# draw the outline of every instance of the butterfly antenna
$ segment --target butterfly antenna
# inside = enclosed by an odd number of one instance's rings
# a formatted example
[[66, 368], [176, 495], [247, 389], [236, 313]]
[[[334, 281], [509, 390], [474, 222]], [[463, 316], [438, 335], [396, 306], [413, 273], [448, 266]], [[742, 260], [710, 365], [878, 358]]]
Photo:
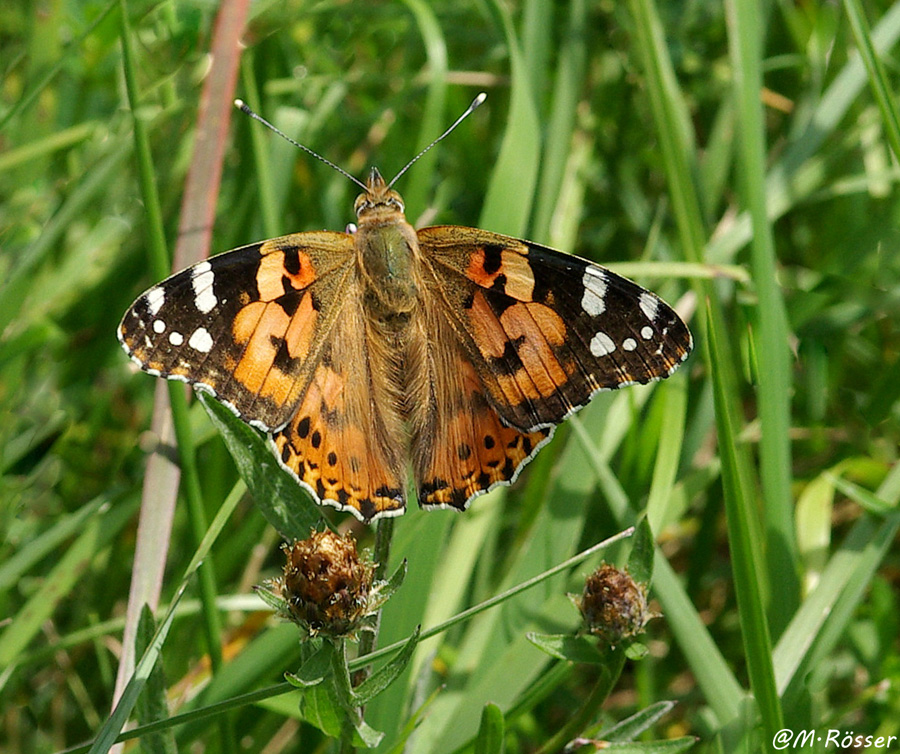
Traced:
[[438, 137], [427, 146], [403, 167], [395, 177], [388, 183], [388, 188], [392, 187], [395, 182], [417, 161], [432, 148], [446, 137], [467, 117], [488, 98], [485, 92], [478, 94], [465, 111]]
[[326, 164], [352, 181], [366, 191], [367, 189], [366, 185], [349, 173], [340, 167], [309, 148], [288, 136], [272, 124], [256, 113], [244, 102], [240, 99], [236, 99], [233, 104], [244, 113], [262, 124], [295, 146], [306, 152], [312, 156]]

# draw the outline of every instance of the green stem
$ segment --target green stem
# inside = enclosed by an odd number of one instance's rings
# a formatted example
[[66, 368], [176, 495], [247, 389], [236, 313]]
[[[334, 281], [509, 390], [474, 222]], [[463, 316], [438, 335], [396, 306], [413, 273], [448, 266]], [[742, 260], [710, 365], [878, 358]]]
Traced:
[[567, 723], [538, 750], [535, 754], [551, 754], [562, 750], [567, 743], [583, 732], [596, 717], [599, 710], [619, 679], [625, 663], [625, 650], [621, 646], [608, 652], [608, 663], [601, 666], [601, 675], [592, 691], [579, 710], [569, 719]]
[[[394, 522], [393, 518], [384, 518], [379, 520], [376, 532], [373, 556], [376, 564], [374, 578], [377, 582], [387, 578], [387, 573]], [[379, 610], [375, 619], [375, 624], [372, 631], [367, 631], [362, 634], [359, 644], [358, 657], [370, 654], [375, 649], [380, 621], [381, 611]], [[356, 672], [353, 677], [355, 686], [362, 682], [368, 676], [368, 666]]]
[[[375, 581], [386, 580], [394, 523], [393, 518], [384, 518], [379, 520], [376, 532], [373, 556], [376, 563], [374, 577]], [[358, 658], [369, 654], [375, 649], [380, 622], [381, 610], [375, 615], [375, 623], [372, 630], [363, 632], [360, 638], [358, 652]], [[350, 754], [354, 749], [352, 742], [354, 727], [348, 716], [345, 722], [342, 731], [341, 741], [339, 750], [341, 754]], [[370, 672], [371, 665], [367, 665], [352, 674], [352, 686], [357, 687], [367, 678]], [[358, 711], [361, 720], [364, 715], [364, 708], [360, 707]]]

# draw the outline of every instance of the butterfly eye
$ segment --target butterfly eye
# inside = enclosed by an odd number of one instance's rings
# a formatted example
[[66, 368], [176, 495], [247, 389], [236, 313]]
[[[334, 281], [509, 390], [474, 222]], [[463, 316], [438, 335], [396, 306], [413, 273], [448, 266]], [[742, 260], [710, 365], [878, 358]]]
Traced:
[[364, 197], [366, 196], [362, 196], [356, 201], [354, 209], [356, 216], [360, 217], [363, 212], [368, 209], [373, 205]]
[[387, 204], [394, 207], [400, 211], [400, 212], [404, 212], [405, 208], [403, 202], [399, 198], [395, 197], [390, 197], [387, 202]]

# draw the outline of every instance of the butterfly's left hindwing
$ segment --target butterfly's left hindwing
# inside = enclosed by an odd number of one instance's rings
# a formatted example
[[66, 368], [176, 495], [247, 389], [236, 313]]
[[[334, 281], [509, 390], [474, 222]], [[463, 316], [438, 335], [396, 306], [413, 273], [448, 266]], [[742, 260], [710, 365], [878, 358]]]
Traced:
[[418, 237], [423, 254], [441, 285], [444, 308], [489, 394], [493, 406], [506, 423], [526, 432], [553, 426], [587, 403], [595, 392], [666, 378], [686, 359], [693, 345], [690, 332], [675, 312], [656, 295], [596, 264], [537, 244], [473, 228], [438, 226], [419, 230]]
[[340, 291], [354, 260], [352, 237], [342, 233], [322, 232], [297, 234], [246, 246], [217, 256], [186, 269], [145, 292], [127, 311], [118, 330], [119, 339], [134, 362], [142, 369], [154, 375], [183, 380], [209, 392], [232, 407], [241, 418], [266, 431], [286, 424], [307, 386], [316, 357], [341, 307]]

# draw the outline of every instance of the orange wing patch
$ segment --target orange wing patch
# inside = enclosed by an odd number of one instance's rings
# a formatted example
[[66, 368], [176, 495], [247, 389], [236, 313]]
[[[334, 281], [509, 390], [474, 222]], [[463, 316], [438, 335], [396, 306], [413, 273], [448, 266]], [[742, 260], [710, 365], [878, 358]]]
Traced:
[[248, 305], [240, 311], [234, 321], [232, 332], [235, 342], [245, 348], [234, 370], [234, 378], [250, 393], [270, 399], [278, 406], [284, 406], [293, 402], [299, 386], [294, 365], [306, 359], [309, 355], [318, 317], [309, 294], [304, 294], [292, 315], [288, 315], [284, 307], [276, 303], [255, 302]]
[[471, 256], [466, 273], [467, 277], [481, 287], [492, 288], [501, 285], [503, 290], [512, 297], [524, 301], [531, 300], [535, 284], [534, 274], [526, 256], [527, 250], [523, 245], [519, 248], [506, 248], [495, 254], [489, 254], [487, 246], [483, 245], [475, 248]]
[[267, 243], [261, 250], [262, 256], [256, 277], [257, 286], [262, 301], [271, 301], [285, 294], [285, 280], [293, 290], [303, 290], [316, 281], [316, 274], [310, 258], [307, 254], [299, 250], [292, 254], [288, 255], [277, 246], [269, 247]]
[[503, 425], [480, 394], [472, 394], [470, 407], [460, 412], [445, 425], [436, 439], [431, 463], [419, 473], [418, 503], [425, 507], [451, 507], [464, 510], [472, 499], [500, 484], [511, 484], [518, 475], [519, 471], [550, 438], [553, 430], [549, 428], [531, 432], [524, 432]]
[[445, 310], [430, 306], [424, 312], [424, 330], [433, 334], [425, 361], [429, 366], [427, 394], [415, 395], [409, 424], [413, 431], [410, 447], [419, 505], [427, 507], [449, 507], [464, 509], [473, 498], [500, 484], [512, 484], [521, 469], [551, 437], [553, 428], [523, 431], [505, 424], [492, 405], [481, 378], [459, 339], [453, 334], [453, 324]]
[[272, 438], [283, 466], [287, 469], [322, 502], [341, 509], [352, 509], [366, 522], [377, 516], [403, 513], [405, 503], [402, 464], [384, 448], [374, 441], [372, 426], [353, 419], [353, 409], [345, 378], [323, 362], [315, 370], [314, 377], [295, 415], [286, 427], [275, 433]]

